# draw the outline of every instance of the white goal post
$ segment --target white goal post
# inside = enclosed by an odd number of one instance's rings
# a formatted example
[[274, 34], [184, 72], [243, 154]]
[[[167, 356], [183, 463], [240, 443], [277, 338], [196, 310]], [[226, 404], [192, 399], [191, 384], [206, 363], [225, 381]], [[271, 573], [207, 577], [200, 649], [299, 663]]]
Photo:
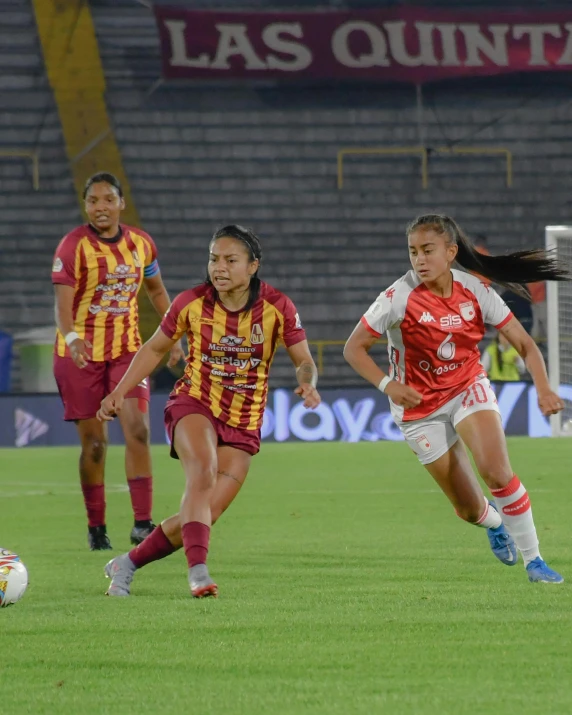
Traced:
[[[547, 331], [548, 369], [551, 388], [564, 398], [565, 408], [560, 414], [551, 416], [550, 420], [552, 436], [572, 436], [572, 388], [565, 387], [572, 384], [572, 283], [548, 281], [547, 286]], [[559, 259], [569, 263], [572, 270], [572, 226], [545, 226], [545, 241], [546, 249], [554, 252]]]

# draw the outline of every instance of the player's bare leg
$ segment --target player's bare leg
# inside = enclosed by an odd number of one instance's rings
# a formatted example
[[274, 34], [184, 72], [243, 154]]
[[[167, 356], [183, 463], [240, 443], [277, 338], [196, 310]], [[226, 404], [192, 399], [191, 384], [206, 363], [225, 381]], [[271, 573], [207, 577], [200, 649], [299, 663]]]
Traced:
[[211, 501], [216, 483], [217, 467], [217, 435], [209, 419], [199, 414], [185, 415], [177, 424], [174, 433], [174, 445], [184, 470], [186, 479], [185, 491], [182, 498], [180, 511], [182, 538], [189, 569], [189, 583], [193, 597], [217, 596], [218, 590], [210, 576], [206, 565], [212, 520], [211, 509]]
[[486, 498], [474, 473], [463, 443], [459, 440], [453, 445], [449, 451], [437, 460], [425, 466], [452, 504], [459, 516], [470, 523], [487, 529], [487, 534], [493, 554], [506, 565], [514, 565], [517, 561], [517, 552], [512, 539], [504, 527], [501, 518], [496, 510]]
[[473, 471], [466, 451], [460, 439], [443, 455], [438, 460], [424, 466], [450, 501], [459, 517], [470, 523], [476, 524], [482, 515], [484, 502], [484, 495], [480, 485]]
[[563, 583], [562, 576], [548, 567], [541, 557], [529, 498], [525, 488], [513, 471], [510, 462], [500, 415], [494, 411], [484, 410], [470, 415], [457, 424], [456, 430], [467, 445], [473, 456], [479, 473], [491, 491], [505, 526], [522, 554], [529, 579], [534, 582]]
[[76, 424], [81, 444], [81, 451], [79, 463], [80, 481], [88, 518], [88, 542], [91, 550], [107, 550], [112, 548], [106, 533], [105, 516], [105, 498], [104, 475], [107, 446], [107, 426], [94, 418], [84, 420], [78, 420]]
[[153, 485], [152, 476], [152, 467], [150, 449], [150, 437], [149, 416], [147, 410], [148, 403], [144, 400], [140, 400], [136, 398], [129, 398], [124, 401], [123, 408], [119, 416], [120, 421], [125, 440], [125, 467], [127, 482], [129, 487], [134, 517], [134, 525], [130, 535], [131, 543], [139, 544], [156, 528], [151, 519]]
[[[178, 513], [166, 519], [136, 548], [127, 554], [117, 557], [108, 563], [105, 568], [105, 575], [113, 580], [106, 595], [117, 596], [129, 596], [130, 588], [136, 569], [165, 557], [182, 547], [181, 519]], [[217, 480], [211, 504], [212, 524], [214, 524], [235, 499], [245, 481], [250, 466], [251, 456], [243, 451], [227, 446], [222, 446], [217, 448], [218, 460], [218, 471]]]
[[214, 524], [227, 509], [237, 496], [245, 481], [251, 464], [252, 456], [245, 451], [222, 444], [217, 450], [218, 460], [217, 480], [211, 503], [212, 524]]
[[[252, 456], [242, 450], [223, 445], [217, 448], [218, 463], [217, 480], [211, 503], [211, 525], [215, 523], [235, 499], [244, 483], [250, 467]], [[176, 550], [182, 546], [181, 521], [180, 513], [161, 521], [161, 528], [171, 544]]]

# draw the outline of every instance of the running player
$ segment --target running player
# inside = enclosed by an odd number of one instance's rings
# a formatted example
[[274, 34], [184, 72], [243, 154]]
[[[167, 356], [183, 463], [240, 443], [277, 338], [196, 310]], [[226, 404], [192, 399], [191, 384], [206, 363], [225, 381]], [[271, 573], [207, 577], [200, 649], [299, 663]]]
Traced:
[[217, 587], [209, 575], [206, 564], [211, 526], [232, 502], [246, 479], [252, 456], [259, 451], [260, 433], [267, 396], [269, 369], [279, 342], [283, 341], [296, 370], [298, 385], [295, 391], [309, 408], [316, 408], [321, 400], [316, 389], [317, 370], [310, 353], [305, 333], [293, 303], [282, 293], [259, 280], [258, 272], [262, 254], [259, 240], [251, 230], [231, 224], [217, 231], [211, 240], [207, 282], [177, 296], [156, 333], [140, 350], [126, 374], [111, 394], [103, 400], [99, 417], [107, 421], [124, 409], [124, 397], [152, 371], [162, 357], [183, 334], [187, 336], [189, 352], [184, 376], [176, 384], [165, 409], [165, 421], [171, 444], [171, 456], [180, 459], [186, 476], [186, 486], [179, 513], [167, 519], [138, 547], [108, 563], [104, 571], [112, 580], [107, 595], [127, 597], [135, 570], [164, 557], [184, 545], [188, 563], [190, 589], [194, 597], [217, 596]]
[[[65, 236], [57, 247], [52, 268], [52, 281], [54, 285], [57, 332], [54, 360], [54, 374], [64, 406], [64, 419], [75, 422], [81, 442], [80, 478], [88, 519], [88, 542], [91, 550], [112, 549], [106, 530], [104, 479], [107, 431], [96, 415], [101, 401], [118, 383], [141, 344], [138, 326], [138, 291], [144, 286], [155, 309], [162, 316], [171, 304], [160, 275], [155, 244], [149, 235], [140, 229], [120, 224], [120, 214], [125, 205], [120, 182], [112, 174], [100, 173], [88, 179], [84, 190], [85, 208], [90, 223], [78, 227]], [[152, 495], [152, 472], [149, 445], [149, 421], [147, 411], [149, 388], [147, 379], [138, 382], [128, 394], [120, 419], [126, 445], [125, 466], [135, 521], [130, 537], [132, 543], [140, 543], [154, 528], [151, 519]], [[176, 343], [172, 348], [170, 362], [175, 363], [184, 356], [180, 344]]]
[[[412, 269], [379, 296], [361, 319], [346, 344], [343, 355], [356, 372], [389, 396], [393, 417], [413, 451], [451, 502], [460, 518], [487, 529], [492, 552], [506, 565], [515, 565], [520, 550], [530, 582], [562, 583], [564, 579], [541, 559], [528, 493], [511, 468], [497, 401], [480, 361], [478, 346], [488, 322], [500, 331], [523, 358], [537, 388], [539, 407], [544, 415], [554, 414], [563, 409], [563, 401], [549, 387], [545, 365], [539, 349], [495, 291], [472, 274], [451, 268], [455, 261], [463, 268], [524, 293], [523, 284], [539, 280], [570, 280], [569, 270], [538, 249], [499, 256], [482, 256], [450, 217], [432, 214], [419, 217], [406, 228]], [[386, 375], [367, 353], [383, 333], [387, 333], [391, 375]], [[473, 472], [463, 442], [472, 453], [479, 473], [494, 496], [494, 502], [486, 499]]]

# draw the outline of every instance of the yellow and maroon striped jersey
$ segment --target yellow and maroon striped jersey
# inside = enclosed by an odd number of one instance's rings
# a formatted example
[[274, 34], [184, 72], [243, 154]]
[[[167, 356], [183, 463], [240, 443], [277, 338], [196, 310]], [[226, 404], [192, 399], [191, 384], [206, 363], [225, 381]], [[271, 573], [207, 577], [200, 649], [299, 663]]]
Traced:
[[[136, 352], [142, 344], [138, 326], [138, 307], [137, 296], [144, 278], [153, 276], [159, 272], [156, 247], [151, 237], [144, 231], [123, 224], [117, 239], [101, 239], [91, 225], [82, 225], [63, 237], [56, 250], [52, 270], [52, 283], [68, 285], [74, 288], [73, 314], [74, 328], [78, 335], [92, 344], [92, 360], [99, 362], [114, 359], [126, 353]], [[60, 356], [70, 356], [69, 349], [59, 329], [56, 336], [55, 353]]]
[[261, 427], [267, 398], [269, 369], [280, 340], [289, 348], [307, 338], [294, 305], [287, 296], [265, 283], [261, 283], [260, 295], [249, 311], [230, 312], [218, 299], [212, 286], [205, 283], [177, 295], [163, 319], [161, 329], [167, 337], [176, 340], [186, 333], [189, 350], [184, 376], [176, 383], [172, 394], [187, 394], [199, 400], [212, 411], [214, 417], [233, 427], [255, 431]]

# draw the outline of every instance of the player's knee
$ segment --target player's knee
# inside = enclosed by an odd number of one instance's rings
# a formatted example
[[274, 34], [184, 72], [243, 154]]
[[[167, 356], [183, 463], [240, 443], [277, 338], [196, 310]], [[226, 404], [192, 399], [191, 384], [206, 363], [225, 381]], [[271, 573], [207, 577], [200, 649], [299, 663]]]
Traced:
[[97, 464], [102, 462], [105, 456], [107, 445], [107, 441], [104, 435], [99, 435], [87, 434], [82, 442], [82, 454], [92, 462]]
[[150, 437], [150, 431], [148, 425], [142, 420], [130, 425], [128, 431], [128, 435], [126, 438], [137, 445], [146, 447], [149, 445]]
[[481, 476], [489, 488], [494, 490], [506, 487], [513, 477], [513, 473], [511, 469], [503, 465], [493, 464], [492, 463], [484, 466], [479, 470]]
[[216, 465], [209, 460], [199, 461], [197, 468], [192, 480], [192, 489], [198, 491], [203, 492], [207, 492], [213, 489], [216, 483], [217, 473]]

